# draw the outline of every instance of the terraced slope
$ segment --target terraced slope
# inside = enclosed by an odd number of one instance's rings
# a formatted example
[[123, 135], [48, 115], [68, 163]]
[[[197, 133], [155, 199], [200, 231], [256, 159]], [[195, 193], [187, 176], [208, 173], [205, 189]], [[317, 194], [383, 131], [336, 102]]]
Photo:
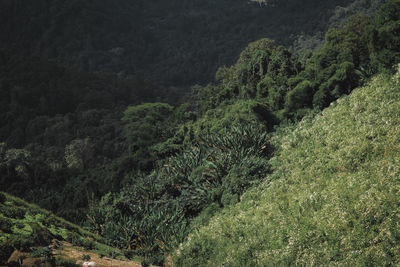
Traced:
[[400, 260], [400, 75], [396, 73], [395, 77], [377, 76], [365, 87], [354, 90], [352, 94], [340, 99], [314, 118], [303, 120], [294, 131], [288, 131], [287, 135], [281, 139], [279, 152], [271, 160], [274, 170], [273, 174], [265, 178], [264, 184], [247, 192], [240, 203], [214, 218], [209, 225], [200, 229], [189, 237], [176, 253], [175, 258], [177, 266], [288, 266], [292, 265], [319, 266], [399, 266]]
[[[55, 259], [52, 257], [50, 251], [54, 255], [62, 254], [61, 252], [66, 249], [74, 249], [76, 255], [92, 255], [93, 259], [95, 254], [104, 257], [125, 259], [124, 254], [120, 251], [104, 244], [102, 238], [58, 217], [47, 211], [8, 194], [0, 192], [0, 265], [6, 263], [12, 254], [27, 257], [34, 256], [32, 257], [42, 258], [43, 262], [49, 261], [55, 263]], [[83, 259], [79, 257], [75, 258], [70, 256], [75, 253], [68, 252], [66, 256], [72, 263], [77, 262], [82, 262]]]

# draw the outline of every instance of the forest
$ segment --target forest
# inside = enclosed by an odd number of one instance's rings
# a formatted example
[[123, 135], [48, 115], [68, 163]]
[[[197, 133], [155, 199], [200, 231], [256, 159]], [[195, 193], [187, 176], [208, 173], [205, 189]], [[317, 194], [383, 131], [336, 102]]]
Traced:
[[[241, 1], [150, 1], [17, 0], [0, 2], [0, 136], [0, 192], [0, 238], [0, 263], [5, 263], [14, 249], [30, 250], [28, 240], [38, 233], [31, 229], [26, 236], [17, 238], [11, 225], [22, 208], [10, 209], [12, 195], [33, 203], [78, 226], [71, 227], [80, 234], [89, 231], [108, 246], [116, 249], [127, 258], [139, 257], [144, 265], [221, 266], [308, 265], [396, 265], [400, 263], [400, 255], [394, 248], [399, 246], [397, 172], [393, 170], [398, 154], [398, 67], [400, 60], [400, 0], [315, 1], [311, 0]], [[64, 239], [85, 243], [73, 233]], [[332, 206], [339, 194], [346, 198], [336, 206]], [[336, 222], [331, 214], [341, 215], [344, 220]], [[355, 134], [365, 139], [352, 139]]]

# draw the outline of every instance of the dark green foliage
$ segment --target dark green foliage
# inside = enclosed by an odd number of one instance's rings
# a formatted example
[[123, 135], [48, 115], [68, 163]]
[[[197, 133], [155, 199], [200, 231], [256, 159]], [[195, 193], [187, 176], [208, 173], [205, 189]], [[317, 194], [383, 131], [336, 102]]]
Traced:
[[82, 257], [82, 260], [85, 261], [89, 261], [91, 259], [90, 255], [86, 254], [85, 253]]
[[31, 240], [33, 244], [41, 246], [46, 246], [50, 244], [52, 239], [54, 238], [48, 229], [39, 224], [39, 223], [34, 222], [30, 224], [32, 231], [31, 236], [32, 240]]
[[0, 263], [3, 263], [7, 261], [11, 255], [14, 250], [14, 247], [9, 243], [11, 242], [0, 242]]
[[224, 206], [228, 206], [236, 203], [240, 201], [240, 196], [250, 187], [265, 177], [265, 176], [268, 171], [268, 163], [265, 159], [256, 157], [245, 157], [237, 164], [233, 165], [228, 174], [223, 178], [222, 182], [223, 188], [223, 192], [221, 197], [221, 201]]
[[285, 108], [288, 112], [292, 112], [305, 107], [309, 107], [311, 103], [310, 102], [310, 95], [311, 95], [313, 91], [313, 87], [311, 82], [307, 80], [306, 80], [296, 85], [297, 86], [286, 95], [285, 104]]
[[147, 103], [128, 107], [125, 111], [122, 119], [125, 123], [123, 132], [126, 138], [132, 152], [143, 153], [147, 153], [146, 149], [153, 144], [164, 140], [169, 137], [165, 121], [172, 116], [173, 107], [165, 103]]
[[[196, 229], [197, 229], [202, 226], [207, 225], [209, 221], [218, 211], [222, 210], [222, 208], [220, 204], [218, 203], [211, 203], [199, 213], [196, 217], [191, 220], [190, 224], [191, 230]], [[223, 203], [228, 205], [231, 203]], [[220, 199], [223, 201], [223, 198]]]
[[276, 118], [265, 103], [261, 100], [252, 100], [254, 99], [244, 100], [240, 99], [235, 101], [225, 101], [216, 108], [208, 110], [202, 117], [190, 124], [185, 125], [187, 132], [184, 137], [193, 141], [193, 139], [198, 140], [203, 136], [212, 133], [222, 133], [225, 129], [235, 125], [244, 125], [249, 124], [255, 127], [259, 127], [266, 130], [268, 129], [272, 129], [277, 122]]
[[[83, 73], [60, 66], [43, 59], [24, 57], [17, 55], [8, 55], [4, 67], [0, 69], [0, 76], [2, 80], [0, 87], [1, 93], [10, 105], [5, 105], [0, 117], [0, 140], [6, 140], [8, 144], [14, 147], [20, 147], [26, 144], [34, 138], [41, 134], [46, 126], [46, 116], [53, 116], [57, 114], [64, 114], [77, 112], [79, 115], [90, 110], [115, 108], [116, 105], [138, 103], [155, 97], [155, 87], [148, 83], [134, 78], [121, 79], [112, 74], [95, 74]], [[87, 117], [83, 120], [92, 126], [96, 125], [94, 121], [87, 122], [91, 118]]]
[[82, 247], [86, 249], [87, 250], [93, 250], [96, 246], [96, 242], [92, 240], [82, 236], [75, 232], [68, 232], [67, 237], [66, 235], [66, 240], [76, 246]]
[[324, 42], [319, 50], [312, 54], [308, 60], [302, 64], [292, 57], [288, 50], [267, 39], [262, 39], [252, 43], [243, 51], [235, 65], [229, 68], [221, 68], [217, 73], [217, 79], [219, 83], [213, 86], [210, 85], [199, 90], [199, 96], [203, 109], [217, 108], [232, 99], [251, 98], [266, 104], [268, 109], [273, 112], [276, 117], [283, 121], [287, 119], [298, 120], [312, 109], [321, 109], [326, 107], [333, 101], [346, 94], [350, 93], [352, 89], [360, 85], [378, 71], [390, 70], [393, 65], [400, 60], [398, 56], [399, 44], [397, 40], [398, 33], [398, 16], [396, 12], [399, 4], [395, 1], [390, 1], [374, 16], [359, 14], [351, 17], [342, 29], [331, 29], [326, 33]]
[[[202, 136], [196, 147], [185, 151], [180, 155], [166, 162], [165, 174], [173, 184], [169, 185], [172, 190], [172, 195], [176, 195], [182, 199], [181, 204], [187, 216], [192, 216], [197, 214], [206, 207], [214, 202], [221, 204], [221, 198], [223, 194], [233, 194], [238, 198], [253, 182], [257, 182], [268, 169], [267, 159], [268, 153], [268, 143], [266, 133], [252, 126], [237, 125], [224, 130], [218, 133]], [[246, 172], [246, 161], [251, 161], [259, 163], [261, 167], [261, 171], [253, 176], [241, 172], [240, 170]]]
[[31, 253], [31, 257], [38, 258], [42, 258], [46, 260], [49, 260], [53, 258], [51, 249], [50, 249], [46, 247], [43, 247], [39, 248], [35, 248]]
[[[243, 193], [263, 181], [268, 185], [270, 168], [269, 157], [275, 152], [268, 137], [277, 125], [296, 121], [311, 113], [316, 113], [364, 82], [379, 71], [391, 71], [392, 64], [400, 61], [398, 35], [398, 1], [391, 0], [374, 16], [364, 14], [352, 17], [344, 27], [329, 30], [318, 50], [307, 55], [291, 51], [267, 38], [252, 42], [243, 51], [234, 65], [217, 69], [215, 84], [193, 86], [193, 94], [186, 97], [189, 102], [174, 107], [171, 102], [180, 89], [170, 88], [164, 92], [148, 83], [124, 74], [86, 73], [58, 65], [47, 60], [0, 52], [0, 83], [0, 141], [8, 141], [0, 144], [0, 187], [19, 195], [76, 222], [80, 222], [105, 238], [108, 244], [124, 249], [125, 253], [143, 256], [146, 262], [161, 263], [163, 256], [178, 246], [190, 232], [209, 222], [210, 218], [225, 208], [240, 204]], [[160, 75], [155, 82], [184, 84], [198, 74], [186, 76], [186, 72], [196, 73], [207, 59], [202, 63], [187, 65], [186, 61], [171, 68], [165, 67], [176, 60], [158, 50], [158, 45], [145, 46], [148, 53], [160, 59], [152, 63], [137, 59], [132, 50], [157, 38], [168, 38], [151, 29], [143, 40], [136, 38], [132, 44], [129, 34], [137, 24], [125, 21], [108, 27], [126, 26], [126, 38], [120, 48], [118, 33], [112, 38], [100, 37], [104, 42], [96, 42], [97, 49], [90, 46], [94, 44], [84, 33], [88, 30], [83, 26], [82, 35], [74, 36], [76, 47], [63, 36], [55, 39], [68, 47], [66, 51], [43, 51], [72, 67], [81, 64], [93, 65], [89, 70], [104, 69], [118, 70], [128, 64], [139, 65], [140, 69], [127, 68], [127, 72], [143, 73], [151, 66], [155, 72], [144, 76]], [[88, 249], [95, 249], [97, 243], [68, 225], [62, 230], [48, 232], [40, 225], [57, 225], [54, 215], [42, 220], [36, 217], [39, 213], [27, 213], [25, 208], [7, 205], [0, 193], [0, 205], [2, 215], [24, 221], [10, 225], [10, 220], [0, 216], [1, 233], [23, 232], [11, 242], [15, 247], [27, 249], [33, 243], [46, 243], [50, 237], [60, 237]], [[94, 5], [100, 14], [104, 13], [104, 6], [110, 6], [110, 11], [128, 8], [127, 12], [149, 11], [150, 6], [156, 11], [171, 5], [178, 10], [193, 10], [201, 1], [171, 1], [164, 3], [143, 2], [84, 3], [79, 1], [65, 2], [65, 10], [80, 7], [84, 15]], [[280, 10], [292, 6], [305, 11], [310, 4], [327, 7], [332, 4], [326, 2], [282, 0], [273, 7], [250, 7], [255, 14]], [[172, 47], [172, 57], [192, 58], [192, 53]], [[174, 17], [169, 15], [148, 27], [156, 29]], [[205, 8], [223, 6], [221, 1], [202, 2]], [[64, 8], [44, 12], [43, 18], [52, 17], [51, 12], [60, 13]], [[245, 26], [234, 35], [246, 39]], [[206, 40], [219, 49], [223, 49], [212, 37]], [[79, 49], [85, 39], [88, 45], [86, 53]], [[79, 13], [73, 24], [82, 22], [83, 16]], [[196, 19], [196, 13], [189, 13], [181, 16]], [[244, 258], [249, 257], [252, 247], [242, 253]], [[180, 30], [187, 31], [194, 29], [179, 24]], [[67, 56], [69, 52], [74, 55], [86, 54], [82, 58]], [[229, 3], [234, 9], [244, 3]], [[84, 26], [90, 28], [92, 24], [85, 20]], [[15, 9], [17, 17], [21, 17], [20, 9]], [[94, 62], [93, 48], [99, 61]], [[57, 7], [63, 1], [57, 0], [53, 4]], [[108, 53], [115, 57], [110, 64]], [[207, 76], [212, 67], [201, 73]], [[196, 38], [189, 38], [186, 42], [196, 42]], [[235, 21], [233, 28], [243, 25]], [[115, 22], [114, 15], [108, 19]], [[197, 51], [206, 50], [206, 45]], [[219, 31], [229, 31], [222, 27]]]
[[[121, 135], [122, 127], [122, 112], [127, 105], [154, 98], [154, 87], [133, 77], [121, 79], [115, 75], [102, 73], [92, 74], [84, 73], [66, 68], [42, 59], [6, 54], [0, 70], [0, 89], [1, 99], [6, 101], [0, 116], [0, 189], [25, 198], [76, 222], [81, 222], [91, 196], [99, 197], [109, 191], [119, 189], [121, 169], [129, 173], [130, 168], [120, 164], [126, 164], [123, 156], [121, 160], [113, 160], [128, 152], [127, 146]], [[138, 165], [137, 160], [130, 160], [129, 164]], [[76, 185], [81, 184], [83, 179], [86, 189]], [[98, 188], [106, 184], [110, 184], [108, 188]]]
[[142, 267], [146, 267], [150, 266], [151, 262], [151, 261], [147, 259], [143, 261], [142, 260], [141, 265]]
[[392, 66], [400, 60], [400, 53], [398, 49], [400, 40], [400, 27], [398, 23], [400, 19], [400, 3], [397, 1], [388, 1], [376, 14], [373, 26], [369, 29], [370, 31], [368, 36], [371, 43], [371, 63], [380, 71], [392, 68]]
[[40, 55], [57, 61], [65, 65], [89, 72], [113, 72], [123, 76], [136, 75], [152, 81], [170, 86], [186, 86], [210, 82], [218, 66], [231, 64], [246, 44], [263, 36], [274, 39], [281, 43], [288, 45], [300, 33], [312, 34], [317, 31], [325, 31], [335, 7], [350, 4], [345, 0], [324, 1], [306, 0], [300, 1], [292, 0], [281, 0], [269, 5], [263, 6], [243, 0], [236, 1], [224, 0], [201, 0], [185, 1], [177, 0], [160, 2], [137, 0], [133, 2], [124, 0], [87, 2], [56, 0], [49, 2], [42, 0], [31, 2], [24, 0], [12, 2], [6, 1], [0, 5], [0, 24], [3, 25], [0, 36], [2, 47], [14, 50], [25, 56]]
[[268, 178], [273, 180], [269, 184], [266, 179], [260, 186], [248, 190], [242, 197], [241, 202], [216, 214], [206, 226], [192, 232], [188, 238], [176, 249], [174, 256], [176, 266], [268, 266], [350, 266], [367, 265], [392, 266], [400, 264], [400, 251], [396, 249], [400, 243], [397, 219], [400, 210], [399, 191], [394, 189], [400, 185], [398, 164], [400, 141], [398, 127], [400, 123], [400, 75], [399, 71], [394, 75], [377, 75], [365, 86], [355, 89], [349, 96], [345, 96], [317, 115], [305, 118], [295, 127], [284, 128], [286, 133], [282, 135], [282, 130], [278, 132], [279, 148], [271, 159], [272, 171]]
[[93, 250], [96, 246], [94, 241], [86, 238], [78, 237], [80, 238], [74, 238], [72, 242], [72, 244], [77, 246], [82, 247], [86, 250]]
[[[369, 54], [367, 41], [367, 30], [368, 26], [371, 22], [370, 17], [360, 15], [352, 18], [348, 24], [341, 30], [333, 29], [328, 31], [325, 37], [325, 41], [321, 49], [313, 55], [307, 62], [303, 71], [298, 76], [298, 84], [292, 82], [293, 89], [288, 94], [285, 105], [288, 114], [295, 114], [294, 110], [298, 108], [311, 107], [320, 109], [326, 107], [329, 103], [343, 95], [348, 93], [359, 84], [360, 86], [361, 77], [356, 69], [366, 69], [369, 63], [368, 60]], [[303, 80], [308, 80], [307, 86]]]
[[13, 248], [23, 251], [29, 251], [31, 247], [35, 246], [35, 242], [32, 235], [27, 235], [25, 236], [17, 236], [13, 238], [10, 242]]
[[[260, 40], [250, 43], [240, 55], [235, 65], [229, 68], [220, 68], [217, 73], [216, 78], [221, 81], [221, 85], [212, 87], [208, 86], [198, 91], [202, 106], [212, 108], [224, 101], [224, 100], [236, 97], [247, 98], [268, 98], [268, 101], [275, 110], [280, 108], [280, 100], [278, 95], [283, 88], [287, 80], [294, 72], [290, 52], [285, 48], [281, 46], [276, 46], [274, 41], [267, 39], [260, 39]], [[210, 99], [213, 103], [207, 103]]]
[[[121, 252], [104, 244], [104, 239], [64, 220], [45, 210], [4, 193], [1, 193], [6, 197], [6, 201], [0, 205], [0, 263], [6, 261], [12, 252], [17, 249], [23, 252], [32, 252], [32, 257], [39, 257], [53, 264], [55, 259], [52, 256], [51, 251], [48, 247], [54, 239], [61, 241], [67, 241], [90, 250], [96, 249], [97, 251], [111, 253], [121, 256]], [[12, 208], [17, 209], [24, 210], [24, 216], [18, 218], [15, 213], [7, 212], [7, 210], [12, 210]], [[55, 266], [64, 266], [62, 262]], [[68, 265], [72, 267], [77, 265]]]
[[2, 214], [7, 217], [11, 218], [15, 218], [20, 219], [24, 218], [26, 213], [26, 209], [22, 207], [9, 205], [3, 205], [1, 206], [2, 210]]
[[[131, 187], [125, 190], [118, 196], [107, 195], [102, 198], [101, 202], [91, 207], [89, 215], [93, 226], [114, 245], [120, 247], [130, 250], [135, 248], [137, 254], [148, 257], [159, 250], [168, 250], [168, 246], [171, 238], [177, 238], [179, 228], [184, 228], [179, 210], [175, 210], [165, 206], [156, 205], [148, 200], [142, 203], [136, 201], [136, 197], [146, 197], [144, 196], [135, 194], [135, 187]], [[153, 193], [144, 189], [142, 193]], [[142, 185], [137, 183], [138, 187]]]
[[133, 259], [135, 255], [135, 251], [131, 249], [125, 249], [124, 251], [123, 249], [124, 256], [128, 259]]
[[192, 226], [205, 223], [214, 212], [209, 209], [210, 206], [220, 207], [233, 204], [239, 201], [241, 195], [249, 187], [259, 182], [268, 170], [267, 158], [269, 154], [267, 135], [264, 131], [250, 125], [239, 125], [228, 128], [224, 128], [221, 132], [202, 136], [197, 143], [185, 149], [175, 156], [163, 161], [151, 174], [142, 176], [137, 174], [127, 181], [131, 184], [127, 186], [118, 194], [106, 194], [99, 203], [93, 203], [89, 213], [90, 223], [93, 230], [106, 237], [110, 243], [122, 248], [135, 249], [136, 253], [147, 258], [155, 256], [151, 261], [159, 262], [161, 254], [168, 252], [183, 240], [190, 230], [189, 222], [204, 210], [201, 220], [197, 220]]
[[5, 233], [11, 233], [12, 231], [12, 229], [13, 223], [11, 219], [7, 217], [3, 217], [4, 215], [0, 217], [0, 230]]

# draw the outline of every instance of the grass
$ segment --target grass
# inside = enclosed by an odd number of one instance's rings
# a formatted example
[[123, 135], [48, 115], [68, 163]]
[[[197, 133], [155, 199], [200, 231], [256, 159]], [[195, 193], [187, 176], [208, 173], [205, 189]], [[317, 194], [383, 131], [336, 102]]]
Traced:
[[295, 265], [318, 266], [396, 266], [400, 263], [400, 96], [399, 73], [393, 77], [377, 76], [365, 87], [354, 90], [352, 94], [340, 99], [314, 118], [305, 118], [293, 131], [286, 131], [286, 135], [275, 137], [279, 142], [278, 152], [270, 161], [274, 172], [266, 178], [263, 185], [252, 189], [244, 194], [240, 203], [223, 211], [212, 219], [208, 225], [191, 234], [175, 253], [174, 259], [177, 266], [282, 266]]

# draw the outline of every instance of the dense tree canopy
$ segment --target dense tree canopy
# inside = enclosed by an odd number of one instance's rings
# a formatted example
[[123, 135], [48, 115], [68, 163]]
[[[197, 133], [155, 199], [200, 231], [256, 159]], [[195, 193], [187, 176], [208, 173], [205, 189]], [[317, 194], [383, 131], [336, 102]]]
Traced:
[[[1, 2], [7, 9], [0, 9], [0, 20], [8, 31], [9, 44], [2, 43], [0, 54], [0, 188], [39, 204], [104, 236], [110, 244], [145, 257], [161, 265], [163, 257], [179, 245], [189, 233], [207, 223], [212, 216], [241, 201], [241, 196], [248, 188], [260, 184], [270, 171], [270, 158], [275, 152], [273, 132], [296, 123], [306, 115], [316, 113], [369, 80], [377, 72], [392, 72], [392, 65], [400, 62], [399, 19], [400, 1], [390, 0], [375, 14], [362, 13], [348, 18], [343, 26], [327, 31], [317, 49], [311, 50], [321, 35], [308, 39], [310, 25], [304, 25], [304, 34], [291, 49], [279, 44], [294, 39], [284, 22], [292, 13], [282, 15], [276, 23], [266, 26], [263, 16], [275, 18], [281, 10], [307, 10], [298, 19], [309, 16], [342, 1], [278, 1], [260, 6], [239, 1], [168, 1], [162, 4], [149, 1], [40, 1], [36, 3], [19, 0]], [[157, 77], [154, 84], [180, 85], [200, 81], [206, 85], [196, 85], [184, 96], [179, 95], [181, 89], [160, 87], [131, 75], [138, 74], [144, 79]], [[380, 1], [355, 2], [346, 9], [349, 14], [376, 6]], [[217, 26], [208, 33], [206, 46], [200, 35], [209, 28], [212, 20], [217, 19], [219, 12], [223, 12], [222, 21], [216, 20]], [[194, 38], [171, 37], [163, 28], [173, 28], [179, 24], [179, 32]], [[275, 41], [258, 32], [271, 27], [271, 36], [279, 32], [286, 37]], [[247, 31], [245, 20], [253, 16], [258, 25]], [[210, 73], [215, 70], [213, 64], [218, 64], [214, 82], [209, 82]], [[26, 21], [30, 14], [33, 22], [28, 26], [18, 21]], [[334, 25], [340, 25], [341, 19], [334, 17]], [[214, 10], [203, 20], [205, 10]], [[231, 56], [232, 50], [238, 53], [236, 61]], [[144, 28], [139, 27], [143, 21], [149, 22]], [[71, 14], [78, 14], [73, 20], [68, 20]], [[320, 31], [327, 24], [322, 19]], [[245, 14], [238, 12], [246, 5]], [[149, 11], [156, 13], [146, 18]], [[198, 49], [189, 50], [195, 44]], [[207, 26], [199, 27], [201, 21]]]
[[37, 0], [33, 2], [29, 0], [0, 1], [1, 48], [11, 49], [18, 53], [27, 56], [34, 54], [50, 58], [71, 67], [86, 71], [104, 71], [117, 73], [121, 76], [135, 75], [150, 80], [155, 83], [170, 86], [190, 86], [194, 84], [204, 84], [210, 81], [218, 67], [231, 64], [246, 44], [262, 37], [268, 37], [288, 46], [297, 35], [302, 33], [312, 35], [316, 30], [325, 31], [333, 9], [338, 5], [347, 5], [349, 1], [343, 0], [318, 1], [314, 0], [292, 0], [268, 1], [268, 5], [260, 6], [256, 3], [245, 0], [197, 0], [185, 1], [181, 0], [159, 1], [135, 0], [94, 1], [72, 0]]

